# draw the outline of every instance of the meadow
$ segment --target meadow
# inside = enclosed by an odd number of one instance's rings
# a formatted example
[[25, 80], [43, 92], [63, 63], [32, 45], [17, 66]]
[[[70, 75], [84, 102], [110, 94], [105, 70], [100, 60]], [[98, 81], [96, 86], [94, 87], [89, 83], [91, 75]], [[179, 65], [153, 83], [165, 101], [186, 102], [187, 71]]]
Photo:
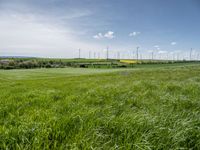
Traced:
[[139, 67], [131, 68], [111, 69], [77, 68], [25, 69], [11, 70], [0, 70], [0, 149], [94, 149], [171, 149], [200, 149], [200, 64], [192, 63], [185, 64], [181, 64], [139, 65]]

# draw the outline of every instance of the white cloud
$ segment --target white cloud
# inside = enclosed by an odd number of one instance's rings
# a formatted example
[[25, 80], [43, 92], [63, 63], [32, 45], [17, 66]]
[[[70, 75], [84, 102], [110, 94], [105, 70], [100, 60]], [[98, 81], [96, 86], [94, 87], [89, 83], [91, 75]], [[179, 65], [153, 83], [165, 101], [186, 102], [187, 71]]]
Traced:
[[45, 22], [41, 21], [43, 17], [49, 17], [35, 14], [22, 14], [17, 12], [10, 14], [0, 13], [0, 42], [1, 40], [0, 51], [1, 55], [25, 55], [34, 56], [57, 57], [76, 57], [76, 51], [81, 47], [82, 51], [90, 49], [97, 50], [102, 48], [100, 45], [86, 42], [80, 39], [79, 38], [79, 32], [74, 31], [69, 25], [64, 27], [58, 24], [55, 24], [50, 21], [45, 20]]
[[101, 34], [103, 33], [98, 33], [98, 34], [93, 36], [93, 38], [97, 39], [101, 39], [105, 37]]
[[107, 31], [109, 32], [105, 33], [104, 37], [110, 39], [112, 39], [116, 36], [114, 36], [114, 32], [112, 31]]
[[129, 35], [130, 37], [135, 36], [137, 36], [141, 34], [141, 32], [131, 32]]
[[174, 42], [171, 42], [171, 45], [176, 45], [178, 43]]
[[97, 39], [108, 38], [106, 39], [111, 39], [115, 38], [114, 33], [113, 31], [109, 31], [103, 35], [102, 33], [98, 33], [98, 34], [93, 36], [93, 38]]
[[49, 11], [49, 8], [43, 8], [35, 3], [27, 1], [21, 0], [13, 1], [5, 0], [4, 2], [0, 2], [0, 42], [1, 40], [0, 49], [0, 55], [23, 55], [45, 57], [67, 57], [65, 58], [78, 57], [77, 52], [80, 47], [83, 55], [88, 56], [88, 50], [98, 51], [104, 48], [104, 46], [102, 46], [98, 43], [94, 43], [86, 40], [88, 33], [87, 28], [82, 28], [82, 26], [76, 27], [73, 26], [74, 20], [77, 20], [77, 18], [83, 18], [87, 16], [91, 15], [92, 12], [86, 9], [77, 9], [73, 8], [67, 9], [62, 9], [55, 7], [51, 8], [52, 11]]

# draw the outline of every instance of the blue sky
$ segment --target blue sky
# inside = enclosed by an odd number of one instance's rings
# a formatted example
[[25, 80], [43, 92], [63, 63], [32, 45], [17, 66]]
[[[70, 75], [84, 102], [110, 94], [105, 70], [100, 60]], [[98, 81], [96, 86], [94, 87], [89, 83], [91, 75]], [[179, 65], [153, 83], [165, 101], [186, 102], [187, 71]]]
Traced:
[[132, 54], [138, 45], [140, 48], [140, 53], [147, 57], [152, 50], [159, 54], [167, 54], [171, 55], [175, 53], [179, 53], [185, 57], [189, 52], [190, 48], [194, 49], [193, 54], [200, 52], [200, 16], [200, 0], [0, 0], [0, 55], [23, 55], [49, 57], [74, 57], [78, 56], [78, 49], [80, 48], [83, 57], [87, 57], [90, 50], [93, 53], [100, 53], [103, 57], [106, 46], [109, 46], [110, 53], [113, 57], [118, 52], [122, 53], [124, 57]]

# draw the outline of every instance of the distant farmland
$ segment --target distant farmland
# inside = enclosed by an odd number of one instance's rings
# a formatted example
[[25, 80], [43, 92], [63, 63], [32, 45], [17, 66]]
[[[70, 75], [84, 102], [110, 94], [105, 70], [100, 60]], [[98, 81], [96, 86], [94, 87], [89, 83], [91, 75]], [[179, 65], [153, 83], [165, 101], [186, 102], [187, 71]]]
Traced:
[[13, 58], [10, 57], [6, 58], [0, 58], [0, 69], [23, 69], [42, 68], [64, 68], [68, 67], [79, 68], [129, 68], [138, 67], [138, 65], [144, 64], [148, 65], [149, 64], [176, 64], [185, 63], [183, 64], [190, 63], [200, 63], [200, 61], [196, 60], [191, 61], [185, 60], [150, 60], [146, 59], [142, 60], [124, 59], [86, 59], [82, 58], [72, 59], [65, 59], [37, 58], [30, 58], [32, 57], [24, 58]]
[[110, 69], [78, 68], [24, 69], [4, 70], [0, 70], [0, 149], [103, 149], [199, 149], [200, 141], [200, 102], [199, 98], [200, 92], [200, 65], [197, 63], [176, 63], [172, 64], [160, 64], [138, 65], [133, 68]]

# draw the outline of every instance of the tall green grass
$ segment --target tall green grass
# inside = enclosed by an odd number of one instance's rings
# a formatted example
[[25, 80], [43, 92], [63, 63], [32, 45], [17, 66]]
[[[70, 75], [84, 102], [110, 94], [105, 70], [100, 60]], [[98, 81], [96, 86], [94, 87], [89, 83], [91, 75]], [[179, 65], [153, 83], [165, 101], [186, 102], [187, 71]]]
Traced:
[[[200, 139], [200, 66], [196, 65], [194, 66], [184, 66], [149, 68], [140, 68], [133, 70], [125, 70], [107, 73], [103, 71], [97, 74], [84, 69], [78, 70], [70, 74], [70, 69], [62, 70], [57, 69], [53, 70], [43, 69], [39, 71], [35, 70], [19, 71], [21, 70], [5, 71], [0, 71], [0, 149], [200, 149]], [[33, 71], [35, 75], [31, 75]]]

